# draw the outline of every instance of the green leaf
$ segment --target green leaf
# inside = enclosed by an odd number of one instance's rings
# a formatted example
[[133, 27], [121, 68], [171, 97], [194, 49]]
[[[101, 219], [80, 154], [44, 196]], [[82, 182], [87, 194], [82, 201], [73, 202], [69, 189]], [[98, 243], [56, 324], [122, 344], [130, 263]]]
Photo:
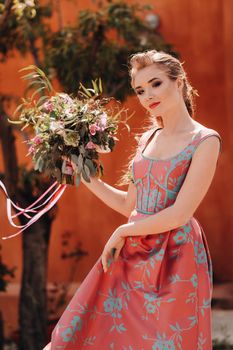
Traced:
[[80, 137], [83, 138], [87, 130], [86, 125], [83, 125], [80, 131]]
[[43, 86], [39, 88], [31, 95], [31, 99], [33, 99], [35, 95], [40, 93], [40, 92], [45, 89], [47, 88]]
[[99, 89], [95, 80], [94, 82], [92, 79], [92, 84], [94, 89], [94, 93], [97, 94], [99, 93]]
[[14, 115], [22, 109], [23, 109], [24, 104], [20, 104], [15, 110], [13, 114]]
[[25, 129], [31, 124], [27, 123], [20, 129], [23, 130]]
[[78, 173], [75, 178], [75, 185], [78, 186], [79, 186], [79, 185], [81, 181], [81, 177]]
[[9, 123], [14, 124], [21, 124], [24, 122], [20, 120], [17, 121], [13, 120], [12, 120], [8, 118], [9, 119], [7, 119]]
[[33, 86], [41, 86], [41, 82], [39, 81], [30, 81], [32, 82], [28, 83], [24, 93], [26, 96], [28, 92], [29, 91], [35, 87]]
[[102, 85], [102, 81], [100, 77], [99, 80], [99, 90], [102, 95], [103, 90]]
[[39, 67], [35, 66], [35, 71], [37, 71], [41, 77], [46, 78], [46, 75], [45, 74]]
[[40, 157], [42, 156], [39, 156], [36, 161], [34, 168], [35, 170], [39, 170], [40, 168], [40, 163], [42, 158]]
[[57, 116], [55, 111], [51, 111], [50, 114], [50, 118], [53, 119], [57, 119]]
[[82, 175], [85, 181], [89, 183], [91, 182], [89, 177], [87, 175], [83, 167], [82, 171]]
[[30, 65], [26, 67], [21, 69], [20, 72], [23, 71], [32, 70], [32, 72], [27, 74], [22, 77], [22, 79], [31, 81], [28, 86], [27, 90], [25, 91], [28, 91], [29, 86], [36, 85], [38, 85], [37, 84], [41, 86], [41, 85], [45, 86], [43, 87], [49, 90], [47, 91], [52, 91], [54, 90], [49, 80], [44, 72], [38, 67], [34, 65]]
[[84, 167], [83, 168], [88, 177], [90, 177], [90, 170], [86, 164], [84, 162]]
[[90, 172], [91, 175], [94, 176], [96, 175], [97, 170], [93, 163], [93, 161], [89, 159], [85, 159], [85, 165], [89, 168]]
[[40, 78], [40, 75], [33, 72], [22, 76], [21, 79], [26, 80], [34, 80], [32, 79], [37, 80], [35, 79]]
[[37, 68], [36, 67], [35, 65], [31, 65], [27, 66], [23, 68], [20, 69], [19, 72], [28, 70], [33, 69]]
[[87, 96], [92, 97], [92, 95], [89, 91], [89, 90], [85, 88], [81, 82], [80, 81], [80, 86], [84, 91]]
[[38, 107], [42, 105], [47, 99], [48, 101], [48, 96], [41, 96], [37, 102], [36, 105]]
[[73, 154], [71, 154], [71, 161], [77, 165], [78, 165], [78, 161], [79, 159], [77, 155]]
[[77, 169], [78, 173], [81, 173], [83, 166], [83, 156], [80, 154], [78, 157]]
[[38, 169], [41, 173], [43, 170], [44, 166], [44, 162], [43, 158], [41, 158], [39, 164], [39, 168]]

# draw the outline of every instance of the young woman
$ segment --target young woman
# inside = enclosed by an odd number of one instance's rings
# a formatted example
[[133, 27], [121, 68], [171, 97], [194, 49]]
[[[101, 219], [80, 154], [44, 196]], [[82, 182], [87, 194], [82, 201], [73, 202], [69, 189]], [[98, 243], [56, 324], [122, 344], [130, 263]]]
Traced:
[[83, 182], [91, 191], [110, 207], [128, 218], [127, 223], [117, 228], [106, 243], [102, 254], [77, 291], [61, 317], [52, 334], [52, 339], [45, 349], [56, 350], [60, 349], [71, 350], [91, 349], [100, 350], [173, 350], [177, 349], [190, 350], [212, 350], [211, 327], [212, 264], [205, 235], [200, 225], [193, 215], [207, 192], [214, 175], [221, 146], [221, 137], [216, 131], [205, 126], [193, 119], [193, 99], [195, 92], [189, 83], [181, 62], [172, 56], [163, 52], [152, 50], [132, 55], [130, 62], [131, 83], [142, 105], [150, 113], [154, 124], [141, 136], [130, 170], [131, 180], [126, 193], [105, 183], [101, 179], [92, 178], [90, 183]]

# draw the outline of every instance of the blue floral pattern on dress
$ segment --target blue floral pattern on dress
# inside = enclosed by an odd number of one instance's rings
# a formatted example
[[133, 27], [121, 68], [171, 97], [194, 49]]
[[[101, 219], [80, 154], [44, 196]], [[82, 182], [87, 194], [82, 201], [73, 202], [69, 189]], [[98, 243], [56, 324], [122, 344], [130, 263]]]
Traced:
[[[109, 257], [108, 266], [108, 271], [104, 274], [100, 257], [83, 282], [69, 304], [52, 333], [52, 350], [82, 350], [86, 349], [121, 350], [212, 350], [211, 335], [211, 301], [213, 277], [212, 272], [212, 264], [206, 238], [201, 226], [193, 216], [183, 225], [161, 233], [154, 233], [152, 228], [151, 234], [139, 236], [132, 235], [126, 238], [124, 246], [117, 261]], [[174, 204], [178, 194], [184, 182], [192, 160], [193, 155], [199, 143], [211, 135], [220, 136], [216, 132], [203, 129], [183, 151], [167, 160], [157, 160], [148, 158], [142, 154], [142, 150], [148, 138], [150, 133], [145, 133], [139, 143], [139, 148], [132, 164], [133, 179], [136, 189], [136, 205], [127, 222], [137, 221], [152, 215], [156, 215], [162, 210]]]

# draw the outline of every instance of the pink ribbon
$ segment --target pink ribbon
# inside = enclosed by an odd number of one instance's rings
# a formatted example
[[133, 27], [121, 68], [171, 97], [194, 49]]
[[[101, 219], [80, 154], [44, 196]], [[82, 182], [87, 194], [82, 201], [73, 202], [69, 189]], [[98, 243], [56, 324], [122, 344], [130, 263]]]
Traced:
[[[66, 189], [66, 185], [62, 185], [55, 181], [37, 200], [24, 209], [15, 204], [10, 198], [8, 194], [5, 186], [1, 180], [0, 182], [0, 187], [6, 195], [7, 199], [7, 214], [10, 224], [14, 227], [21, 228], [18, 232], [9, 236], [2, 237], [3, 241], [4, 240], [15, 237], [25, 230], [34, 223], [49, 210], [53, 207], [62, 195]], [[24, 225], [17, 225], [13, 222], [13, 218], [23, 215], [30, 220]], [[52, 189], [53, 191], [42, 203], [36, 206], [35, 205], [39, 203]], [[12, 206], [20, 212], [12, 215]], [[27, 213], [36, 213], [33, 217]], [[44, 208], [40, 210], [36, 210], [38, 209], [44, 206]], [[59, 185], [54, 189], [55, 185]]]

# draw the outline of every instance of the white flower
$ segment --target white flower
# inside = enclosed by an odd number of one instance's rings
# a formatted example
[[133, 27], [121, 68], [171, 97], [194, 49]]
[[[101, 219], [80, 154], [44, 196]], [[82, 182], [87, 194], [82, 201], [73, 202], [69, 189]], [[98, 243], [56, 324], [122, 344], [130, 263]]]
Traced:
[[99, 117], [98, 125], [99, 125], [102, 131], [104, 131], [106, 127], [107, 121], [107, 115], [104, 111]]
[[62, 135], [65, 133], [64, 129], [64, 125], [60, 122], [56, 121], [52, 121], [50, 124], [50, 130], [55, 133]]
[[34, 0], [25, 0], [25, 4], [28, 6], [34, 7], [35, 5]]

